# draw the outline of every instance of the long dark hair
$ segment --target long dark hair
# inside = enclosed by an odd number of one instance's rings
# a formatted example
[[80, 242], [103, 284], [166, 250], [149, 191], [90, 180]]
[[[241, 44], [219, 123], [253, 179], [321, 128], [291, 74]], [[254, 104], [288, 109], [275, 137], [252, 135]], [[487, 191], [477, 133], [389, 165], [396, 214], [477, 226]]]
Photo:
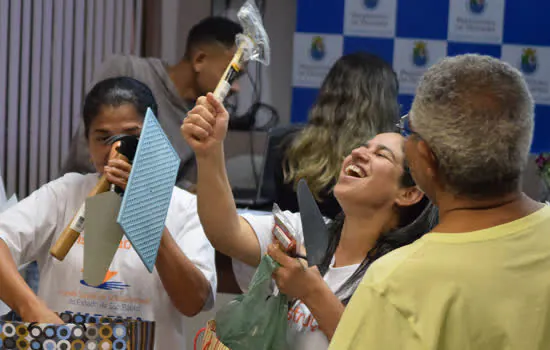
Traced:
[[[405, 246], [414, 242], [428, 232], [437, 224], [438, 216], [437, 208], [432, 204], [425, 195], [419, 202], [410, 206], [399, 207], [399, 224], [395, 229], [382, 233], [372, 248], [356, 270], [335, 293], [341, 300], [344, 305], [347, 305], [359, 283], [362, 279], [366, 271], [374, 261], [395, 249]], [[328, 248], [325, 257], [319, 267], [320, 274], [324, 276], [328, 270], [340, 241], [345, 217], [342, 211], [331, 224], [329, 228], [330, 235]], [[410, 187], [416, 185], [406, 163], [404, 172], [400, 182], [403, 187]]]

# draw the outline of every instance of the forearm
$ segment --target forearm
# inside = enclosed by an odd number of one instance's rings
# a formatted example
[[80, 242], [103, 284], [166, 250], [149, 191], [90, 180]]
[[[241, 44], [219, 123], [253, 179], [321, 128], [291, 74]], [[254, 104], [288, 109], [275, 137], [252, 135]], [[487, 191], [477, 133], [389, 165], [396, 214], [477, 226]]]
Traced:
[[156, 267], [163, 285], [173, 304], [184, 315], [190, 317], [199, 313], [203, 308], [210, 294], [216, 292], [211, 290], [211, 285], [204, 275], [185, 255], [181, 250], [167, 229], [165, 229], [162, 236], [156, 263]]
[[198, 213], [206, 235], [214, 247], [225, 255], [235, 258], [253, 266], [258, 266], [260, 259], [260, 248], [258, 240], [250, 227], [245, 227], [249, 225], [238, 215], [231, 188], [226, 172], [223, 148], [221, 145], [215, 152], [211, 152], [207, 157], [197, 157], [198, 172], [197, 191]]
[[19, 272], [8, 247], [4, 241], [0, 238], [0, 299], [19, 314], [23, 319], [27, 319], [27, 316], [36, 306], [41, 304], [41, 302], [25, 281]]
[[323, 281], [316, 290], [316, 291], [302, 301], [308, 308], [317, 322], [321, 331], [322, 331], [330, 342], [336, 330], [338, 324], [344, 312], [345, 308], [341, 301], [338, 298]]

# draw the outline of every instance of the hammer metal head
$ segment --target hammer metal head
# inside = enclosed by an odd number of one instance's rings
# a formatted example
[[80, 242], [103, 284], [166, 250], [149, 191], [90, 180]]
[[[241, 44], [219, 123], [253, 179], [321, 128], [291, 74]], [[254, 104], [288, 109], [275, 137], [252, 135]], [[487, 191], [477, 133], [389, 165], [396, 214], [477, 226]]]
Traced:
[[270, 62], [270, 47], [269, 38], [263, 24], [261, 15], [253, 0], [248, 0], [240, 9], [237, 16], [243, 28], [243, 34], [237, 35], [236, 41], [238, 46], [244, 48], [246, 57], [246, 60], [258, 61], [267, 66]]

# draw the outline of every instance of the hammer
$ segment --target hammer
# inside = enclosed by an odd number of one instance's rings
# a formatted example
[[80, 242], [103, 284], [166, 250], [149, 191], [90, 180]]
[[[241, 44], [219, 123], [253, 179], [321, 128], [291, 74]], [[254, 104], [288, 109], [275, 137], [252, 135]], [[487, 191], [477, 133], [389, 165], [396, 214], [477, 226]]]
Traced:
[[[83, 203], [67, 227], [63, 231], [53, 246], [50, 250], [51, 255], [62, 262], [84, 229], [84, 219], [85, 207]], [[121, 159], [132, 162], [137, 148], [138, 138], [134, 136], [121, 135], [111, 137], [104, 142], [107, 144], [112, 144], [110, 159]], [[108, 191], [111, 185], [107, 180], [105, 175], [102, 175], [97, 184], [88, 195], [88, 198]]]
[[253, 0], [248, 0], [240, 9], [237, 16], [243, 28], [243, 33], [236, 36], [237, 51], [226, 69], [213, 94], [219, 101], [223, 101], [227, 96], [232, 84], [239, 74], [245, 62], [250, 60], [259, 62], [267, 66], [270, 64], [270, 49], [269, 38], [264, 28], [261, 16]]

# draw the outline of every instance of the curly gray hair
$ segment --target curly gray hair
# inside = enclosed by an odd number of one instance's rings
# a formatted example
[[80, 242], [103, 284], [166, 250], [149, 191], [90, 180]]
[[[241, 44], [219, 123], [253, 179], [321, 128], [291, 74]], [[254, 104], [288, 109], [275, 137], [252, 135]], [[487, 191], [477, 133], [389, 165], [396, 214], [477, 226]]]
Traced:
[[527, 161], [534, 129], [534, 103], [525, 81], [519, 71], [503, 61], [487, 56], [472, 54], [467, 54], [444, 59], [429, 69], [420, 81], [411, 110], [411, 122], [415, 131], [428, 143], [437, 159], [449, 192], [473, 198], [497, 196], [510, 192], [518, 188], [522, 173]]

